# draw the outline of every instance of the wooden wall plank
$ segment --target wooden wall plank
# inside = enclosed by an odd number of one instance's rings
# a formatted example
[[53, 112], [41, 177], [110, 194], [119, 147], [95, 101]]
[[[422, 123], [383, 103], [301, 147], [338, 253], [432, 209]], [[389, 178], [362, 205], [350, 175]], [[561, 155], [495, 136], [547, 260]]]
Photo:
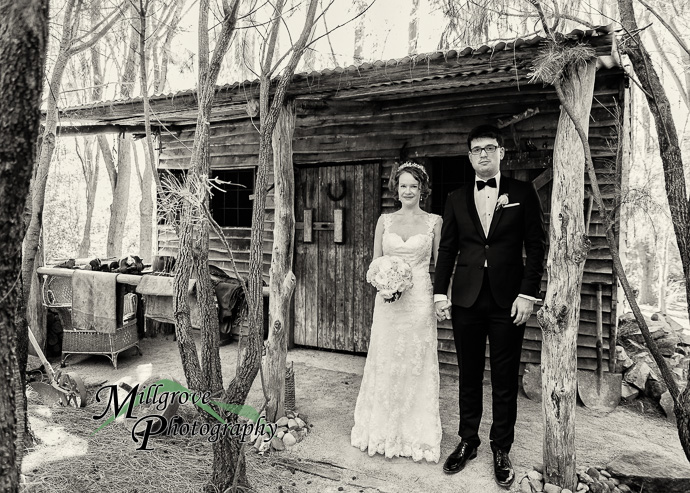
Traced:
[[[316, 241], [305, 245], [305, 276], [304, 280], [305, 288], [305, 332], [306, 330], [305, 344], [309, 346], [318, 346], [318, 313], [319, 308], [318, 303], [318, 259], [319, 255], [318, 236]], [[305, 185], [304, 192], [305, 208], [317, 210], [319, 205], [318, 184], [318, 169], [302, 169], [301, 171], [305, 176]]]
[[336, 345], [339, 350], [354, 351], [351, 326], [352, 299], [352, 272], [353, 268], [351, 235], [350, 231], [351, 223], [350, 219], [353, 200], [350, 173], [351, 167], [338, 167], [337, 172], [337, 181], [345, 181], [347, 189], [345, 197], [334, 206], [343, 212], [343, 241], [336, 245], [336, 299], [335, 314]]
[[[367, 267], [364, 263], [365, 246], [364, 221], [364, 207], [363, 200], [354, 200], [353, 213], [355, 218], [363, 218], [354, 221], [353, 228], [354, 263], [353, 300], [354, 344], [356, 352], [366, 352], [368, 348], [368, 334], [371, 328], [371, 318], [364, 313], [366, 296], [375, 297], [375, 290], [367, 284], [363, 289], [356, 289], [358, 284], [366, 283], [365, 277], [361, 274], [366, 272]], [[354, 171], [354, 197], [363, 197], [365, 192], [364, 181], [364, 166], [355, 166]]]
[[[306, 278], [305, 253], [306, 247], [304, 241], [304, 231], [299, 229], [295, 229], [295, 243], [293, 263], [296, 282], [294, 297], [294, 319], [293, 331], [295, 344], [306, 345], [306, 290], [305, 285]], [[295, 176], [295, 222], [303, 221], [304, 217], [305, 203], [304, 195], [305, 185], [305, 174], [296, 169]]]
[[[320, 338], [318, 346], [328, 348], [337, 349], [335, 310], [335, 253], [334, 230], [319, 231], [319, 255], [320, 259], [319, 266], [319, 283], [322, 283], [319, 292], [322, 299], [321, 307], [319, 333], [324, 335], [326, 343], [322, 344]], [[336, 167], [329, 166], [322, 169], [319, 191], [321, 204], [319, 209], [322, 221], [329, 222], [333, 221], [334, 202], [327, 195], [326, 190], [329, 183], [334, 184], [336, 179]]]

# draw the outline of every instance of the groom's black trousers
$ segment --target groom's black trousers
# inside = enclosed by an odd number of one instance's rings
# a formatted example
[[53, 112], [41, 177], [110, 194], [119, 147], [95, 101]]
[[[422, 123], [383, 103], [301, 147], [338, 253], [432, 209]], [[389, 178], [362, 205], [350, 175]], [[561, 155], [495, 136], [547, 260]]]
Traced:
[[[479, 446], [480, 440], [478, 433], [482, 415], [483, 392], [486, 340], [489, 339], [492, 394], [492, 405], [493, 421], [490, 431], [489, 438], [493, 445], [508, 452], [514, 440], [514, 427], [517, 415], [517, 400], [520, 357], [525, 325], [517, 326], [512, 323], [511, 308], [501, 308], [495, 301], [491, 293], [488, 276], [485, 269], [482, 287], [475, 303], [467, 309], [456, 305], [452, 305], [452, 323], [460, 373], [459, 395], [460, 415], [459, 435], [472, 445]], [[459, 278], [454, 282], [463, 282]]]

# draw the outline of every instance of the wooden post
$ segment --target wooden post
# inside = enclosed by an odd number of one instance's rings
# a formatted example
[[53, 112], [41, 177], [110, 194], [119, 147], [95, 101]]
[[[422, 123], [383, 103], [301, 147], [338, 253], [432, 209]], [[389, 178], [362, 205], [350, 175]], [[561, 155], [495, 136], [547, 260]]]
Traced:
[[262, 362], [268, 400], [266, 415], [269, 421], [274, 421], [285, 414], [284, 403], [285, 376], [289, 321], [290, 304], [295, 285], [295, 278], [292, 269], [295, 223], [294, 210], [294, 174], [292, 158], [292, 143], [295, 121], [294, 102], [289, 102], [281, 109], [273, 136], [273, 150], [275, 193], [275, 221], [270, 275], [269, 296], [269, 336], [265, 343], [266, 354]]
[[[562, 108], [555, 140], [553, 162], [554, 174], [551, 206], [550, 245], [547, 262], [548, 285], [543, 307], [538, 311], [538, 318], [543, 334], [541, 360], [544, 434], [543, 455], [545, 481], [575, 491], [577, 483], [575, 456], [575, 417], [576, 395], [577, 339], [580, 310], [580, 294], [583, 271], [590, 245], [585, 229], [583, 208], [585, 164], [583, 146], [569, 116]], [[587, 132], [595, 78], [595, 65], [590, 61], [565, 69], [561, 85], [566, 98], [573, 107], [580, 123]]]

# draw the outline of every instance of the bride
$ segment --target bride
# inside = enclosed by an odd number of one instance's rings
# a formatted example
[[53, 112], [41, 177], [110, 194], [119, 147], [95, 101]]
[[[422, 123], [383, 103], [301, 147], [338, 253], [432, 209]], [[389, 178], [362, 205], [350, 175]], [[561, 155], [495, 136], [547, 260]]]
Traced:
[[430, 194], [429, 178], [424, 168], [419, 164], [407, 162], [399, 166], [393, 176], [392, 191], [403, 206], [397, 212], [380, 216], [376, 227], [373, 259], [385, 255], [401, 257], [412, 267], [414, 285], [393, 303], [386, 303], [380, 294], [376, 296], [369, 348], [354, 415], [355, 423], [351, 433], [351, 444], [372, 456], [378, 453], [390, 458], [398, 456], [410, 457], [415, 461], [439, 462], [442, 431], [439, 413], [439, 371], [437, 349], [437, 331], [429, 266], [430, 257], [436, 262], [442, 220], [440, 216], [423, 212], [419, 203]]

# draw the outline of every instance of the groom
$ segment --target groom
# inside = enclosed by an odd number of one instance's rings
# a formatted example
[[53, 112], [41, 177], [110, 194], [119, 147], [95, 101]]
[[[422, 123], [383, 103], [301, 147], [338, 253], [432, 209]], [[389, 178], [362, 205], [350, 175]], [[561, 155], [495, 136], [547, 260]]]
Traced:
[[[507, 488], [514, 482], [514, 472], [508, 455], [514, 438], [514, 426], [516, 421], [519, 365], [525, 324], [532, 312], [539, 290], [545, 250], [545, 236], [541, 204], [535, 188], [530, 184], [501, 175], [499, 165], [504, 156], [503, 138], [497, 128], [485, 125], [473, 129], [468, 136], [469, 159], [476, 173], [475, 181], [449, 194], [446, 202], [435, 273], [434, 296], [437, 319], [442, 320], [451, 315], [460, 374], [460, 443], [444, 464], [444, 471], [450, 474], [460, 472], [469, 460], [476, 457], [480, 439], [478, 434], [482, 413], [483, 390], [482, 385], [487, 337], [489, 337], [493, 420], [489, 435], [497, 484]], [[446, 295], [457, 255], [451, 300]], [[523, 264], [523, 248], [527, 258]]]

